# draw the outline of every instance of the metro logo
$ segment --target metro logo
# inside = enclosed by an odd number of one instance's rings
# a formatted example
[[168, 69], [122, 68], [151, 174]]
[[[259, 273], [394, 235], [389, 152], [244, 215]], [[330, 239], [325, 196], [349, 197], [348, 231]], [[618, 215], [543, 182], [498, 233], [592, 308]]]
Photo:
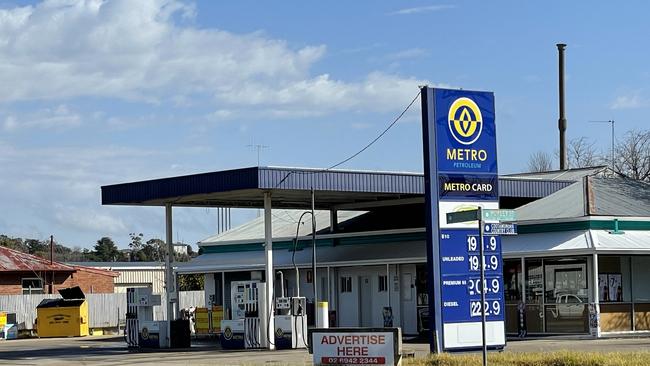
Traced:
[[462, 97], [455, 100], [451, 105], [449, 109], [448, 116], [449, 129], [455, 140], [464, 145], [469, 145], [475, 142], [480, 137], [483, 126], [483, 118], [480, 110], [478, 106], [473, 100], [466, 97]]

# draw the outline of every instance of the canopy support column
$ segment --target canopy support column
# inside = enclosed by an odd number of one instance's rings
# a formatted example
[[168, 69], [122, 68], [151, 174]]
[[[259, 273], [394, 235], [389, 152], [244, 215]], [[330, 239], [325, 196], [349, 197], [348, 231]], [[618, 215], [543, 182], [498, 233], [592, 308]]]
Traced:
[[273, 256], [272, 239], [272, 209], [271, 192], [264, 192], [264, 221], [265, 243], [265, 255], [266, 289], [266, 294], [265, 305], [268, 322], [267, 329], [267, 335], [268, 349], [272, 350], [276, 349], [273, 343], [275, 333], [274, 318], [272, 312], [274, 284]]
[[166, 236], [167, 252], [165, 258], [165, 281], [166, 303], [167, 327], [167, 342], [169, 347], [171, 343], [170, 334], [171, 320], [175, 318], [174, 303], [176, 300], [176, 288], [175, 279], [172, 268], [174, 251], [172, 237], [173, 239], [172, 230], [172, 205], [168, 202], [165, 206]]

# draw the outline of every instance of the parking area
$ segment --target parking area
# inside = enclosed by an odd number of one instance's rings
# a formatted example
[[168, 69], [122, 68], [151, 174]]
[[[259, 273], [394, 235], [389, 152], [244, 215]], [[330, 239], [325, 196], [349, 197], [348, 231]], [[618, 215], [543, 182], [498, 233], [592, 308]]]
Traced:
[[[214, 345], [204, 342], [189, 349], [177, 351], [167, 350], [131, 351], [126, 348], [122, 338], [113, 336], [100, 336], [96, 337], [45, 339], [24, 339], [0, 342], [0, 365], [90, 365], [94, 364], [109, 365], [253, 365], [261, 364], [270, 365], [300, 365], [311, 364], [311, 358], [306, 350], [261, 351], [221, 351]], [[596, 352], [636, 352], [650, 350], [650, 338], [641, 337], [637, 338], [588, 339], [568, 338], [549, 338], [509, 342], [506, 352], [543, 352], [565, 350]], [[405, 343], [403, 349], [415, 352], [417, 358], [427, 354], [428, 345], [423, 343]]]

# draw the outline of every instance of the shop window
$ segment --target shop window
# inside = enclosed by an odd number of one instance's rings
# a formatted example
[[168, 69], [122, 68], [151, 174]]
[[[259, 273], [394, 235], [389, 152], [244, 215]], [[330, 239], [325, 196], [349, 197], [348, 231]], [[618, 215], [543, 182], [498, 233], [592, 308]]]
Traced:
[[522, 286], [521, 259], [517, 259], [515, 260], [504, 260], [504, 295], [506, 303], [517, 304], [522, 298], [521, 290]]
[[352, 277], [341, 277], [341, 287], [340, 292], [343, 293], [351, 293], [352, 291]]
[[632, 256], [631, 260], [632, 274], [632, 289], [634, 305], [635, 330], [650, 330], [650, 285], [650, 256]]
[[598, 288], [599, 302], [603, 303], [614, 302], [631, 302], [631, 285], [630, 256], [599, 256], [598, 261]]
[[631, 301], [632, 297], [632, 283], [633, 281], [631, 267], [632, 265], [630, 256], [610, 256], [600, 255], [598, 258], [598, 297], [600, 304], [600, 327], [602, 332], [612, 332], [629, 331], [633, 330], [633, 309]]
[[519, 303], [522, 302], [522, 292], [521, 292], [523, 281], [521, 263], [521, 259], [506, 259], [504, 262], [503, 272], [505, 308], [506, 332], [509, 333], [517, 333], [519, 317], [518, 310]]
[[381, 292], [387, 292], [388, 290], [388, 277], [385, 275], [381, 275], [379, 276], [378, 287], [378, 291]]
[[42, 280], [38, 278], [23, 278], [22, 280], [22, 284], [23, 294], [44, 294], [43, 289]]
[[573, 295], [578, 298], [584, 303], [588, 302], [589, 295], [588, 290], [587, 262], [586, 258], [569, 259], [544, 259], [545, 283], [545, 299], [547, 304], [558, 303], [562, 300], [569, 299], [561, 296], [565, 295]]
[[526, 305], [525, 309], [526, 319], [526, 329], [528, 333], [534, 333], [543, 332], [543, 299], [544, 287], [542, 261], [538, 259], [526, 259], [525, 267], [526, 295]]
[[544, 267], [545, 299], [544, 316], [546, 325], [545, 331], [551, 333], [588, 333], [588, 311], [587, 306], [589, 299], [587, 265], [587, 258], [579, 258], [543, 259]]

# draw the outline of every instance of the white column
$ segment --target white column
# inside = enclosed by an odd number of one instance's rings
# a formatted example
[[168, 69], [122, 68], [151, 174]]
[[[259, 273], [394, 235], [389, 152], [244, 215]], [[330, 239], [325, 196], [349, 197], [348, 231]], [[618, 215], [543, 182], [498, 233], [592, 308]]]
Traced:
[[165, 204], [166, 234], [167, 254], [165, 258], [165, 283], [166, 303], [167, 325], [167, 340], [168, 348], [170, 345], [170, 331], [171, 321], [174, 317], [174, 304], [176, 293], [176, 287], [172, 267], [173, 258], [172, 225], [172, 204]]
[[598, 254], [594, 251], [593, 257], [592, 272], [592, 286], [593, 290], [592, 293], [593, 299], [592, 301], [594, 305], [598, 320], [598, 326], [594, 335], [599, 338], [601, 335], [600, 319], [599, 296], [599, 292], [598, 275], [599, 271], [598, 260]]
[[593, 298], [592, 302], [596, 304], [600, 303], [599, 302], [599, 297], [598, 274], [599, 270], [598, 263], [598, 254], [594, 253], [592, 257], [592, 270], [593, 274], [592, 279], [592, 290], [593, 288], [592, 294]]
[[265, 240], [265, 257], [266, 279], [266, 300], [265, 302], [266, 312], [269, 322], [267, 327], [268, 331], [267, 333], [268, 349], [272, 350], [276, 348], [272, 343], [275, 333], [274, 318], [271, 313], [272, 307], [274, 284], [273, 256], [272, 239], [272, 211], [271, 192], [264, 192], [264, 218]]

